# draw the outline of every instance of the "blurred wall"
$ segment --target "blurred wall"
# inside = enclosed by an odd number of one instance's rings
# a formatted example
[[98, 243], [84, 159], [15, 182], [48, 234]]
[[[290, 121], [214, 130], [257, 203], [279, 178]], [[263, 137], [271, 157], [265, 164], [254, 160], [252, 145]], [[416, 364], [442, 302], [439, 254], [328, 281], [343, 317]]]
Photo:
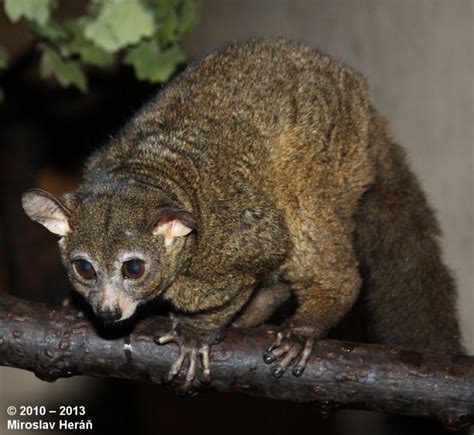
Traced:
[[305, 42], [330, 54], [361, 71], [366, 76], [375, 107], [390, 120], [394, 138], [407, 149], [410, 160], [438, 214], [444, 234], [443, 242], [446, 260], [457, 278], [460, 293], [459, 308], [466, 346], [474, 354], [474, 247], [473, 102], [473, 2], [469, 0], [203, 0], [202, 15], [199, 26], [186, 43], [189, 54], [198, 54], [220, 45], [225, 42], [259, 36], [282, 36]]

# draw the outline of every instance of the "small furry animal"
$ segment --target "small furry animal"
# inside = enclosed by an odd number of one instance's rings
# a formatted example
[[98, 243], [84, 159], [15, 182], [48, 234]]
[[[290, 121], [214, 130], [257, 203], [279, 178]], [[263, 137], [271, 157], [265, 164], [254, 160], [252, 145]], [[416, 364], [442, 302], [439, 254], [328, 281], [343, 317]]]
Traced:
[[220, 340], [228, 325], [255, 326], [265, 321], [293, 294], [299, 303], [293, 315], [286, 320], [264, 358], [278, 378], [291, 366], [294, 376], [302, 376], [315, 341], [326, 335], [344, 317], [359, 296], [365, 308], [369, 341], [456, 353], [462, 351], [455, 306], [456, 292], [450, 273], [441, 260], [438, 225], [417, 180], [408, 167], [403, 150], [391, 140], [385, 122], [369, 103], [366, 84], [360, 73], [305, 45], [279, 40], [234, 43], [190, 66], [144, 107], [107, 145], [88, 160], [80, 187], [58, 199], [41, 190], [28, 190], [23, 197], [23, 207], [28, 216], [59, 236], [62, 259], [76, 290], [83, 295], [101, 319], [118, 322], [133, 315], [137, 306], [158, 297], [170, 303], [174, 312], [173, 330], [156, 340], [162, 344], [173, 342], [179, 345], [179, 354], [168, 375], [172, 380], [188, 360], [183, 388], [190, 388], [195, 378], [209, 379], [209, 347]]

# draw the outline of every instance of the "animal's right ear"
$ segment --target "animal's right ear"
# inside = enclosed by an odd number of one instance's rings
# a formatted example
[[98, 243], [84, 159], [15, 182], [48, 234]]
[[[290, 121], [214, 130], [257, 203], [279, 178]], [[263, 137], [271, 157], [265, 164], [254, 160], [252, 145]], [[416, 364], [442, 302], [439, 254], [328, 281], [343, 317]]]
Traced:
[[53, 195], [45, 191], [38, 189], [30, 189], [23, 194], [22, 199], [22, 205], [25, 212], [32, 220], [41, 224], [51, 232], [60, 236], [66, 236], [71, 230], [69, 221], [70, 219], [70, 213], [62, 203]]

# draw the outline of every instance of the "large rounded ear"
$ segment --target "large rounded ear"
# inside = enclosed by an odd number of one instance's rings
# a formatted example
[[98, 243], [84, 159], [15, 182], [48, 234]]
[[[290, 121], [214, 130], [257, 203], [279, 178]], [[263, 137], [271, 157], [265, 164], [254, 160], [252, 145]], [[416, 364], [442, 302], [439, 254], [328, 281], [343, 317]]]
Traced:
[[64, 236], [71, 231], [69, 220], [70, 220], [70, 213], [62, 203], [53, 195], [45, 191], [38, 189], [30, 189], [23, 194], [22, 199], [22, 205], [25, 212], [32, 220], [41, 224], [51, 232], [60, 236]]
[[170, 207], [159, 207], [152, 230], [152, 235], [164, 235], [167, 241], [170, 242], [173, 238], [185, 236], [196, 229], [196, 222], [193, 216], [188, 212]]

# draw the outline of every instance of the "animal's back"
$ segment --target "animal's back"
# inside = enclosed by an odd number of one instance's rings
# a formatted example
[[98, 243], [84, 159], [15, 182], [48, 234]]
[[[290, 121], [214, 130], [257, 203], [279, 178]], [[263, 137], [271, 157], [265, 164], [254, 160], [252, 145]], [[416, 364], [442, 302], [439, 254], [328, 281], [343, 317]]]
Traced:
[[[225, 178], [230, 172], [234, 177], [240, 168], [242, 177], [248, 176], [255, 183], [255, 177], [274, 179], [274, 165], [278, 165], [285, 159], [313, 159], [314, 166], [320, 166], [324, 155], [328, 153], [325, 142], [345, 102], [344, 86], [360, 86], [362, 99], [366, 98], [361, 78], [352, 70], [336, 63], [329, 57], [304, 45], [281, 40], [271, 41], [255, 41], [243, 44], [233, 44], [191, 66], [139, 112], [111, 145], [91, 160], [89, 175], [93, 177], [99, 168], [117, 168], [119, 164], [145, 163], [151, 167], [147, 176], [152, 177], [155, 167], [163, 168], [162, 164], [166, 160], [189, 170], [199, 166], [199, 177], [192, 184], [219, 182], [226, 185], [227, 180], [214, 176], [218, 173]], [[361, 125], [363, 136], [367, 127]]]

